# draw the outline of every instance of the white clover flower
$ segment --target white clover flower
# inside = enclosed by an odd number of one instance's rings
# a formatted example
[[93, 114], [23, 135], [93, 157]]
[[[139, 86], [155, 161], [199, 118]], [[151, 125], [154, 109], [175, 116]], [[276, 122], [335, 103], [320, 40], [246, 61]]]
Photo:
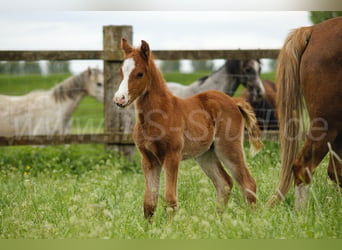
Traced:
[[203, 220], [202, 219], [201, 224], [204, 229], [206, 229], [210, 227], [210, 223], [208, 222], [209, 221]]

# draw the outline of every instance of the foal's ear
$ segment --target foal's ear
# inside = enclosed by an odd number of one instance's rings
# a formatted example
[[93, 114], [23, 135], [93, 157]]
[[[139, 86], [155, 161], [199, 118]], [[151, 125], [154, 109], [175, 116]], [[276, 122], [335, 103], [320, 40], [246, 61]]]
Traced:
[[146, 41], [142, 40], [141, 43], [141, 53], [142, 57], [146, 60], [148, 60], [150, 56], [150, 50], [149, 45]]
[[121, 43], [121, 48], [124, 50], [125, 54], [130, 54], [128, 53], [132, 52], [133, 48], [130, 46], [125, 38], [122, 38]]

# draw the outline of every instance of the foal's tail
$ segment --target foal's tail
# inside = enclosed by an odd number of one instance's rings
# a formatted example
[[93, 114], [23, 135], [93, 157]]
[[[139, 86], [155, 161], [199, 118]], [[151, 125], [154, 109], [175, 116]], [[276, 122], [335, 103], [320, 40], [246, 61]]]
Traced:
[[292, 167], [299, 148], [298, 141], [300, 134], [300, 129], [304, 128], [303, 123], [303, 100], [300, 85], [300, 75], [299, 71], [301, 58], [309, 41], [312, 32], [313, 26], [296, 29], [290, 33], [285, 42], [283, 47], [280, 52], [277, 63], [278, 64], [276, 76], [277, 86], [277, 105], [279, 121], [279, 132], [281, 147], [281, 161], [282, 167], [278, 187], [276, 192], [268, 203], [273, 204], [284, 199], [285, 194], [288, 192], [292, 178]]
[[259, 128], [257, 124], [257, 120], [254, 112], [253, 109], [249, 103], [244, 100], [240, 98], [235, 98], [235, 101], [244, 119], [246, 128], [248, 133], [250, 145], [250, 151], [253, 156], [257, 154], [262, 148], [263, 144], [261, 140], [261, 133]]

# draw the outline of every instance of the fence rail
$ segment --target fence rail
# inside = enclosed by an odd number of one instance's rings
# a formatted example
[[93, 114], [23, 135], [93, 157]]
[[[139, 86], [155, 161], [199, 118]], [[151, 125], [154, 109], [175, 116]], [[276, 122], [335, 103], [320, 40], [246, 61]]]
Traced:
[[0, 61], [18, 61], [22, 60], [27, 61], [50, 60], [71, 60], [94, 59], [103, 59], [103, 52], [101, 51], [45, 51], [18, 51], [15, 50], [11, 51], [0, 51]]
[[[109, 145], [118, 145], [129, 146], [133, 145], [132, 135], [122, 132], [118, 133], [110, 131], [120, 131], [122, 124], [122, 114], [115, 110], [112, 101], [113, 92], [118, 86], [120, 79], [118, 75], [118, 69], [123, 58], [123, 55], [120, 49], [120, 41], [121, 37], [126, 37], [131, 43], [133, 31], [131, 26], [103, 26], [103, 50], [63, 50], [59, 51], [53, 50], [33, 50], [25, 51], [21, 50], [3, 51], [0, 50], [0, 61], [21, 61], [56, 60], [87, 60], [92, 59], [104, 61], [104, 74], [105, 98], [104, 102], [105, 130], [105, 134], [78, 134], [46, 136], [47, 135], [31, 136], [0, 137], [0, 146], [29, 145], [45, 145], [95, 143], [103, 143]], [[272, 58], [277, 58], [279, 50], [275, 49], [256, 49], [252, 50], [157, 50], [153, 51], [155, 59], [166, 60], [179, 60], [184, 59], [199, 60], [222, 59], [238, 59], [242, 60], [249, 59]], [[278, 132], [270, 131], [267, 132], [263, 131], [263, 138], [270, 140], [277, 140], [278, 136]]]
[[[0, 61], [18, 61], [22, 60], [26, 61], [49, 60], [83, 60], [94, 59], [112, 61], [123, 61], [123, 55], [121, 51], [109, 51], [91, 50], [87, 51], [83, 50], [79, 51], [78, 50], [74, 51], [33, 51], [35, 50], [27, 51], [20, 51], [13, 50], [11, 51], [0, 51]], [[254, 50], [160, 50], [152, 51], [156, 59], [165, 60], [177, 60], [184, 59], [199, 60], [222, 59], [238, 59], [243, 60], [253, 58], [253, 59], [268, 58], [277, 58], [280, 50], [274, 49], [258, 49]]]

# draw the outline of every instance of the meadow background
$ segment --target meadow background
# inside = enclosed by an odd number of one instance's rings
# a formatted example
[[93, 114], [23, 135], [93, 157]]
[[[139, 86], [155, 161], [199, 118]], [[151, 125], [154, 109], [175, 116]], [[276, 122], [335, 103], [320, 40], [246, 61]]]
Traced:
[[[143, 217], [143, 208], [144, 178], [140, 168], [140, 159], [139, 154], [130, 162], [117, 153], [104, 151], [104, 145], [82, 145], [35, 147], [30, 146], [0, 147], [0, 239], [7, 239], [308, 239], [341, 239], [342, 232], [341, 190], [328, 179], [326, 172], [327, 157], [323, 162], [314, 175], [308, 206], [301, 211], [294, 211], [293, 189], [280, 206], [268, 207], [266, 203], [276, 186], [280, 168], [278, 142], [265, 142], [265, 148], [253, 159], [248, 152], [249, 144], [245, 143], [246, 156], [249, 167], [258, 185], [258, 205], [254, 208], [248, 207], [235, 184], [227, 207], [222, 215], [216, 214], [216, 200], [214, 187], [194, 160], [183, 161], [180, 166], [178, 189], [179, 209], [172, 219], [165, 212], [163, 206], [164, 178], [163, 174], [159, 205], [152, 224], [147, 223]], [[24, 76], [0, 75], [0, 94], [22, 94], [33, 89], [47, 89], [64, 79], [69, 75], [58, 75], [44, 76], [28, 75]], [[91, 98], [85, 98], [75, 113], [72, 133], [102, 132], [103, 116], [103, 106]], [[207, 74], [207, 72], [189, 74], [165, 73], [166, 80], [180, 82], [187, 84]], [[266, 79], [274, 79], [274, 73], [261, 76]]]

